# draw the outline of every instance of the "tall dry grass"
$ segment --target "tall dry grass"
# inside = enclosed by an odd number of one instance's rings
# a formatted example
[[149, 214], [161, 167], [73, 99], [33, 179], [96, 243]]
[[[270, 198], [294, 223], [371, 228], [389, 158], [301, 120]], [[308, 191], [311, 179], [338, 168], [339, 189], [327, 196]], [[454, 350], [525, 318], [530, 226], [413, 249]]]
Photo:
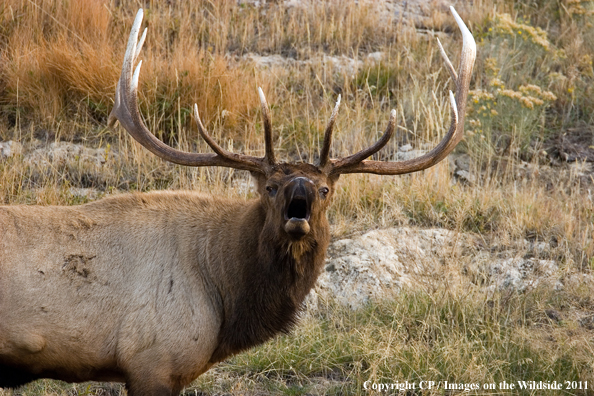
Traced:
[[[34, 124], [57, 130], [61, 138], [71, 139], [86, 133], [88, 123], [96, 127], [103, 125], [113, 102], [113, 93], [118, 78], [130, 24], [134, 17], [135, 6], [117, 8], [108, 1], [93, 0], [88, 2], [26, 1], [5, 1], [0, 7], [0, 22], [3, 27], [0, 75], [2, 91], [0, 98], [3, 116], [2, 137], [7, 139], [15, 126], [19, 129]], [[233, 127], [237, 120], [257, 106], [255, 74], [243, 68], [231, 68], [222, 55], [202, 50], [196, 42], [195, 27], [186, 25], [192, 19], [180, 17], [192, 13], [192, 9], [178, 9], [174, 16], [167, 7], [150, 8], [147, 19], [151, 27], [151, 37], [143, 52], [144, 66], [142, 76], [142, 108], [149, 116], [146, 122], [168, 141], [176, 141], [179, 129], [188, 125], [186, 121], [192, 103], [198, 103], [208, 122], [225, 108], [229, 112], [225, 122]], [[180, 31], [187, 32], [181, 38], [176, 38]]]

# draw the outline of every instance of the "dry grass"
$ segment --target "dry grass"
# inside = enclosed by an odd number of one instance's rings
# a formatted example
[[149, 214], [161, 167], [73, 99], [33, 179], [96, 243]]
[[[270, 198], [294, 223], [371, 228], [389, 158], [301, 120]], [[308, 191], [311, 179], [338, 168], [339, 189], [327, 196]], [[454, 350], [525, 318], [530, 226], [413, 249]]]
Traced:
[[[305, 8], [285, 9], [282, 2], [272, 2], [264, 9], [229, 1], [143, 2], [149, 32], [143, 53], [140, 106], [149, 127], [163, 140], [188, 150], [209, 151], [192, 124], [189, 108], [195, 102], [214, 137], [235, 150], [261, 156], [263, 143], [256, 86], [262, 86], [272, 107], [276, 149], [284, 159], [312, 161], [316, 156], [323, 131], [337, 94], [344, 96], [332, 155], [343, 156], [371, 143], [384, 128], [391, 108], [397, 109], [400, 134], [377, 158], [391, 159], [401, 143], [435, 144], [448, 124], [447, 89], [451, 87], [433, 36], [438, 35], [455, 61], [460, 39], [449, 15], [437, 6], [420, 27], [407, 20], [379, 15], [373, 2], [313, 1]], [[481, 177], [473, 186], [456, 183], [447, 161], [426, 172], [397, 178], [356, 175], [343, 176], [329, 214], [335, 238], [374, 228], [407, 225], [442, 227], [478, 234], [485, 244], [510, 245], [525, 238], [555, 243], [554, 257], [566, 268], [589, 272], [594, 264], [592, 178], [588, 164], [563, 165], [541, 153], [549, 136], [594, 123], [594, 31], [591, 2], [569, 0], [529, 3], [499, 0], [458, 7], [480, 45], [464, 143], [459, 150], [471, 156], [471, 172]], [[579, 285], [567, 291], [536, 290], [523, 294], [486, 296], [479, 290], [429, 290], [394, 295], [393, 301], [376, 304], [354, 313], [329, 302], [325, 310], [306, 317], [295, 333], [237, 357], [202, 377], [191, 391], [219, 394], [353, 394], [362, 393], [365, 380], [388, 381], [429, 379], [482, 383], [523, 379], [594, 380], [592, 331], [578, 324], [575, 312], [594, 314], [591, 289]], [[74, 194], [72, 188], [92, 188], [101, 196], [125, 191], [163, 189], [192, 189], [251, 199], [248, 174], [222, 169], [186, 169], [156, 160], [124, 133], [106, 128], [129, 28], [138, 6], [137, 2], [32, 0], [7, 0], [0, 4], [0, 140], [20, 140], [27, 152], [63, 140], [106, 149], [104, 163], [71, 158], [46, 162], [29, 161], [22, 155], [0, 160], [0, 202], [7, 204], [79, 204], [91, 199]], [[72, 387], [53, 381], [41, 381], [13, 393], [22, 395], [119, 394], [119, 388], [90, 385]], [[301, 62], [263, 69], [241, 59], [246, 53], [281, 54]], [[335, 69], [322, 55], [359, 58], [365, 65], [355, 72]], [[563, 321], [548, 320], [544, 313], [548, 308], [564, 313]], [[367, 53], [384, 52], [382, 62], [366, 61]], [[452, 266], [462, 270], [456, 258], [448, 258]]]

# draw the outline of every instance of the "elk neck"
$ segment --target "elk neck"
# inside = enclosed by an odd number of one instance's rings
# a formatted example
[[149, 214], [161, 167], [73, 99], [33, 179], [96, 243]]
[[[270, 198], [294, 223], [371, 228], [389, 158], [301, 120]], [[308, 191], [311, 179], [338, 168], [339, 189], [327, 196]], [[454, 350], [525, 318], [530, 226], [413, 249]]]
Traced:
[[300, 241], [294, 241], [272, 221], [267, 218], [266, 210], [259, 201], [252, 201], [250, 208], [243, 213], [238, 229], [243, 231], [238, 234], [237, 252], [243, 255], [243, 259], [227, 264], [235, 267], [227, 268], [226, 287], [227, 292], [223, 302], [224, 317], [219, 338], [219, 344], [211, 359], [212, 364], [222, 360], [229, 356], [264, 342], [281, 332], [287, 333], [296, 322], [305, 298], [315, 283], [322, 269], [330, 237], [329, 226], [324, 212], [313, 219], [311, 232]]

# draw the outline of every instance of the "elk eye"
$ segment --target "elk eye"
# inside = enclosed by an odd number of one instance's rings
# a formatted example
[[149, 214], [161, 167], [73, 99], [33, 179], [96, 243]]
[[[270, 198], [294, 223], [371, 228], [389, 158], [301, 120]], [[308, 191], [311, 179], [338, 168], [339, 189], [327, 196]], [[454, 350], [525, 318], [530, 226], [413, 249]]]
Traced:
[[321, 193], [322, 198], [325, 198], [329, 191], [330, 190], [326, 187], [321, 187], [323, 188], [319, 189], [320, 195]]
[[277, 192], [277, 188], [273, 186], [266, 186], [266, 191], [268, 192], [269, 196], [273, 197], [275, 196]]

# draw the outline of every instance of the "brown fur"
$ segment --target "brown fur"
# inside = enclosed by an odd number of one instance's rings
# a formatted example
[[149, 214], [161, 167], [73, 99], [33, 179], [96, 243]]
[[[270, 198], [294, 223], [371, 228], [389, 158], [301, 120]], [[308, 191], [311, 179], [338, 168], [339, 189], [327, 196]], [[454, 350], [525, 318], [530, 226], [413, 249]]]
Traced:
[[[334, 179], [329, 179], [311, 164], [279, 165], [270, 178], [255, 174], [261, 199], [248, 201], [224, 199], [190, 192], [160, 192], [116, 196], [85, 205], [70, 207], [0, 206], [0, 387], [14, 387], [37, 378], [47, 377], [71, 381], [101, 380], [126, 382], [131, 395], [173, 395], [214, 364], [238, 352], [264, 342], [280, 332], [287, 332], [295, 322], [298, 311], [321, 271], [330, 235], [325, 213], [332, 194]], [[284, 231], [285, 187], [296, 177], [308, 177], [315, 187], [315, 200], [311, 205], [310, 232], [299, 240]], [[270, 184], [279, 190], [273, 198], [266, 189]], [[324, 197], [318, 192], [323, 186], [331, 191]]]

